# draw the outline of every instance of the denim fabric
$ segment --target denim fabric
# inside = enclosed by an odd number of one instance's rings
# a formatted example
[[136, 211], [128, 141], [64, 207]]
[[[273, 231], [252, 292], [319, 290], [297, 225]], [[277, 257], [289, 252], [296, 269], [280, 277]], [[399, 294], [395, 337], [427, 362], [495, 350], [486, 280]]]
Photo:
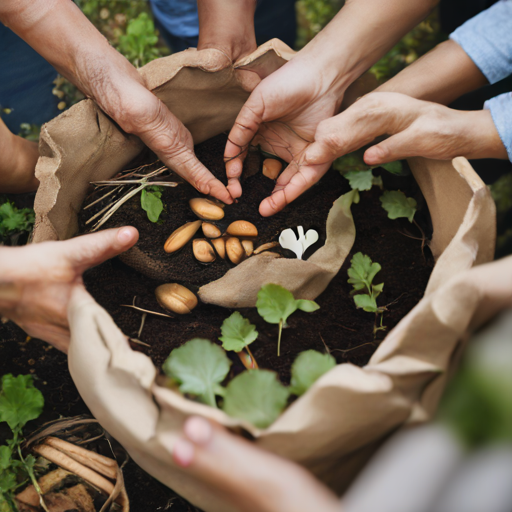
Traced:
[[[512, 74], [512, 0], [501, 0], [462, 25], [451, 34], [450, 38], [458, 43], [482, 72], [492, 85]], [[490, 110], [495, 124], [502, 141], [506, 148], [510, 159], [512, 162], [512, 93], [505, 93], [487, 101], [484, 107]]]
[[[175, 52], [181, 51], [187, 48], [197, 46], [199, 27], [196, 0], [150, 0], [157, 27], [169, 47]], [[296, 35], [296, 27], [295, 0], [258, 0], [254, 19], [257, 43], [261, 44], [273, 38], [278, 38], [290, 46], [294, 46]]]
[[17, 134], [20, 130], [20, 123], [27, 123], [40, 125], [50, 120], [61, 112], [57, 109], [58, 98], [52, 94], [53, 82], [58, 72], [35, 51], [12, 31], [0, 23], [0, 105], [2, 109], [6, 108], [13, 109], [10, 114], [0, 113], [2, 119], [11, 131]]

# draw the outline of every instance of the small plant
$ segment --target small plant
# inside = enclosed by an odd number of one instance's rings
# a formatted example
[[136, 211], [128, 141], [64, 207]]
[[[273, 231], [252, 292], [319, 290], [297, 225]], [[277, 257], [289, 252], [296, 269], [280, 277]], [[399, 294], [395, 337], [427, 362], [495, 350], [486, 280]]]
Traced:
[[[233, 351], [237, 353], [246, 368], [255, 370], [258, 366], [253, 355], [248, 346], [258, 338], [258, 333], [256, 330], [256, 326], [252, 324], [238, 312], [234, 312], [231, 316], [225, 319], [221, 327], [222, 336], [218, 339], [222, 342], [222, 347], [227, 351]], [[245, 349], [246, 353], [243, 352]]]
[[350, 171], [343, 176], [348, 180], [350, 185], [353, 190], [364, 191], [370, 190], [374, 185], [379, 186], [382, 190], [383, 186], [382, 178], [373, 175], [373, 171], [371, 169], [364, 171]]
[[164, 208], [161, 198], [163, 190], [163, 186], [150, 186], [142, 190], [141, 195], [141, 206], [143, 210], [147, 212], [148, 219], [154, 223], [158, 222], [160, 215]]
[[292, 365], [291, 374], [291, 380], [290, 393], [300, 396], [306, 392], [314, 383], [320, 377], [331, 369], [336, 366], [336, 360], [331, 354], [323, 354], [314, 350], [307, 350], [299, 354]]
[[29, 208], [19, 209], [12, 203], [7, 201], [0, 205], [0, 239], [10, 239], [11, 245], [15, 245], [19, 237], [25, 232], [29, 233], [32, 229], [35, 218], [34, 211]]
[[28, 375], [20, 375], [15, 377], [11, 374], [2, 376], [2, 388], [0, 392], [0, 422], [6, 422], [13, 433], [13, 438], [0, 447], [0, 511], [5, 512], [18, 511], [14, 498], [14, 494], [16, 490], [26, 484], [28, 476], [39, 495], [41, 507], [47, 512], [42, 496], [40, 488], [34, 473], [35, 458], [31, 455], [24, 457], [21, 450], [22, 436], [22, 430], [28, 421], [38, 418], [42, 411], [44, 403], [44, 399], [40, 391], [34, 387], [32, 377]]
[[[201, 402], [217, 408], [217, 397], [221, 397], [221, 407], [228, 415], [245, 420], [260, 428], [265, 428], [275, 421], [287, 405], [289, 394], [302, 395], [321, 376], [335, 366], [336, 362], [332, 356], [322, 354], [313, 350], [300, 353], [292, 366], [292, 384], [289, 388], [280, 383], [276, 373], [268, 370], [250, 369], [241, 373], [235, 377], [224, 387], [222, 383], [227, 377], [231, 363], [224, 350], [208, 340], [196, 338], [173, 350], [163, 365], [163, 372], [178, 384], [181, 392], [195, 397]], [[238, 348], [245, 343], [229, 339], [224, 343], [234, 348]], [[246, 339], [253, 337], [252, 330], [245, 325]]]
[[387, 212], [390, 219], [407, 218], [412, 224], [416, 210], [417, 202], [412, 198], [408, 198], [402, 191], [385, 191], [380, 199], [382, 206]]
[[307, 312], [313, 312], [319, 309], [320, 306], [315, 302], [310, 300], [296, 300], [291, 292], [281, 286], [274, 284], [267, 284], [260, 289], [258, 296], [256, 305], [258, 312], [266, 322], [273, 324], [279, 324], [278, 344], [277, 355], [280, 356], [280, 349], [282, 330], [286, 325], [287, 318], [297, 310], [301, 310]]
[[359, 150], [338, 158], [333, 163], [333, 168], [339, 171], [342, 175], [346, 176], [347, 173], [360, 171], [359, 172], [371, 170], [377, 168], [383, 168], [392, 174], [402, 176], [408, 174], [408, 170], [404, 168], [401, 161], [396, 161], [384, 164], [381, 164], [373, 166], [367, 165], [364, 160], [364, 150]]
[[142, 12], [135, 18], [130, 20], [126, 30], [126, 34], [119, 36], [119, 40], [117, 48], [128, 60], [137, 67], [142, 66], [155, 59], [161, 56], [161, 51], [157, 48], [158, 38], [158, 34], [155, 29], [154, 22], [146, 12]]
[[381, 265], [376, 262], [372, 262], [369, 256], [363, 254], [359, 252], [352, 257], [351, 266], [348, 270], [348, 283], [353, 285], [352, 293], [356, 307], [368, 312], [376, 313], [376, 317], [380, 315], [380, 327], [374, 327], [374, 334], [379, 330], [385, 330], [385, 326], [382, 326], [384, 307], [378, 307], [376, 300], [384, 288], [384, 282], [374, 286], [373, 281], [376, 275], [381, 269]]

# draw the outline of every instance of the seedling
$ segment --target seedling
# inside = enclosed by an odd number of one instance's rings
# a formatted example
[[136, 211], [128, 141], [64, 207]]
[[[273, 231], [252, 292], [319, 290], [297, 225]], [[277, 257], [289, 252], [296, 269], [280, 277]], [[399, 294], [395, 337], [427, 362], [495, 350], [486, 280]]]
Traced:
[[[256, 326], [252, 324], [238, 312], [234, 312], [231, 316], [225, 319], [221, 327], [222, 336], [218, 339], [222, 342], [222, 347], [227, 351], [233, 351], [237, 353], [246, 368], [251, 369], [257, 369], [258, 366], [254, 357], [248, 346], [257, 339], [258, 333], [256, 330]], [[243, 352], [245, 349], [246, 353]]]
[[161, 198], [163, 190], [163, 186], [149, 186], [141, 191], [141, 205], [142, 209], [146, 211], [149, 220], [154, 223], [158, 222], [160, 215], [164, 208]]
[[307, 350], [299, 354], [292, 365], [291, 374], [291, 380], [290, 393], [300, 396], [306, 392], [320, 377], [331, 369], [336, 366], [336, 361], [334, 357], [329, 354], [323, 354], [314, 350]]
[[303, 226], [298, 226], [297, 229], [299, 236], [297, 236], [293, 230], [289, 228], [284, 230], [279, 237], [279, 242], [282, 247], [290, 250], [295, 253], [298, 259], [302, 259], [303, 255], [309, 247], [317, 242], [319, 238], [318, 232], [312, 229], [308, 230], [305, 234]]
[[412, 223], [416, 212], [417, 202], [412, 198], [408, 198], [402, 191], [385, 191], [380, 199], [382, 206], [387, 212], [390, 219], [407, 218]]
[[31, 232], [35, 218], [34, 211], [28, 208], [18, 209], [12, 202], [7, 201], [0, 205], [0, 238], [8, 239], [9, 237], [11, 245], [15, 245], [19, 236], [26, 232]]
[[291, 292], [281, 286], [274, 284], [267, 284], [260, 289], [258, 296], [256, 305], [258, 312], [266, 322], [279, 325], [278, 344], [277, 355], [280, 356], [280, 349], [282, 330], [286, 325], [288, 317], [298, 309], [307, 312], [313, 312], [319, 309], [319, 305], [313, 301], [309, 300], [296, 300]]
[[167, 376], [178, 382], [180, 391], [185, 394], [197, 396], [199, 400], [208, 405], [217, 408], [216, 395], [223, 395], [223, 389], [220, 384], [228, 374], [231, 362], [222, 348], [206, 339], [196, 338], [173, 350], [163, 365], [163, 370]]
[[333, 163], [334, 169], [338, 170], [342, 175], [346, 176], [347, 173], [353, 171], [365, 171], [377, 168], [383, 168], [392, 174], [403, 176], [409, 173], [408, 169], [404, 169], [402, 162], [398, 161], [372, 166], [367, 165], [364, 160], [364, 150], [359, 150], [338, 158]]
[[382, 291], [384, 286], [384, 282], [374, 286], [373, 280], [378, 272], [381, 270], [381, 265], [376, 262], [372, 262], [370, 257], [359, 252], [354, 255], [351, 261], [351, 266], [348, 270], [348, 283], [353, 285], [352, 293], [356, 307], [362, 309], [367, 312], [372, 312], [381, 317], [380, 327], [374, 327], [374, 333], [385, 328], [382, 324], [383, 314], [385, 307], [378, 307], [376, 300]]
[[383, 186], [382, 177], [376, 177], [373, 175], [373, 171], [370, 169], [365, 171], [350, 171], [344, 175], [353, 190], [364, 191], [370, 190], [374, 185], [379, 186], [382, 190]]
[[[6, 422], [13, 433], [13, 439], [7, 441], [5, 445], [0, 446], [0, 510], [9, 512], [18, 510], [14, 500], [14, 492], [26, 483], [26, 475], [30, 479], [39, 495], [41, 508], [48, 511], [43, 499], [41, 491], [34, 472], [34, 465], [36, 460], [31, 454], [24, 458], [21, 451], [22, 435], [22, 429], [28, 421], [38, 418], [42, 411], [44, 403], [44, 399], [40, 391], [33, 386], [33, 381], [31, 375], [20, 375], [14, 378], [12, 374], [2, 376], [2, 388], [0, 394], [0, 422]], [[16, 453], [19, 459], [14, 458]]]

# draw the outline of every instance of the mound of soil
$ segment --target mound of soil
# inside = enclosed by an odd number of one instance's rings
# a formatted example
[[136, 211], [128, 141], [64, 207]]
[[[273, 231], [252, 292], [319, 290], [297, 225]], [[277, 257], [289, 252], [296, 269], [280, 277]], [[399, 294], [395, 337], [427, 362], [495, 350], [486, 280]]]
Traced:
[[[140, 237], [137, 248], [158, 264], [157, 279], [151, 279], [115, 259], [87, 272], [84, 283], [91, 294], [111, 315], [126, 335], [136, 339], [141, 322], [141, 313], [122, 306], [134, 302], [137, 306], [154, 311], [164, 312], [154, 298], [154, 288], [165, 282], [178, 282], [195, 291], [202, 285], [219, 278], [233, 265], [219, 258], [212, 265], [203, 265], [195, 260], [190, 243], [177, 254], [168, 255], [163, 250], [164, 242], [174, 229], [196, 218], [188, 206], [188, 200], [199, 195], [189, 184], [181, 184], [175, 188], [166, 189], [162, 197], [167, 209], [160, 223], [152, 224], [140, 206], [140, 196], [134, 197], [118, 211], [105, 227], [131, 224], [139, 229]], [[321, 308], [313, 314], [297, 312], [288, 320], [289, 327], [283, 332], [281, 358], [276, 356], [278, 326], [266, 324], [252, 307], [240, 312], [258, 326], [259, 338], [250, 347], [260, 367], [277, 371], [283, 383], [289, 381], [291, 364], [299, 352], [309, 349], [324, 351], [328, 348], [340, 363], [366, 364], [385, 333], [373, 338], [374, 315], [355, 308], [347, 278], [350, 255], [341, 270], [317, 301]], [[360, 251], [382, 264], [382, 271], [377, 275], [376, 283], [385, 282], [384, 291], [379, 298], [379, 305], [389, 304], [383, 323], [389, 330], [416, 305], [422, 296], [432, 269], [433, 261], [427, 250], [422, 251], [419, 230], [405, 219], [391, 221], [379, 203], [380, 190], [375, 186], [371, 191], [362, 193], [360, 203], [352, 206], [357, 235], [351, 255]], [[303, 225], [306, 230], [314, 227], [319, 233], [320, 241], [309, 249], [305, 257], [319, 248], [324, 241], [326, 219], [333, 202], [350, 189], [347, 181], [336, 170], [330, 170], [318, 184], [280, 213], [270, 218], [262, 218], [258, 212], [259, 203], [272, 192], [274, 183], [259, 172], [261, 161], [259, 154], [252, 153], [245, 167], [244, 194], [236, 204], [225, 208], [226, 216], [220, 224], [221, 228], [238, 219], [248, 220], [257, 226], [259, 233], [256, 245], [276, 240], [283, 229]], [[232, 312], [216, 306], [201, 304], [190, 314], [169, 319], [149, 315], [139, 338], [150, 347], [133, 344], [133, 349], [145, 351], [159, 368], [172, 350], [195, 336], [217, 341], [222, 322]], [[425, 232], [431, 231], [428, 211], [420, 191], [412, 176], [398, 177], [382, 171], [385, 189], [399, 189], [416, 198], [421, 208], [416, 217]], [[223, 155], [226, 136], [220, 135], [195, 147], [197, 156], [217, 177], [225, 182]], [[237, 373], [244, 368], [235, 355], [232, 372]]]

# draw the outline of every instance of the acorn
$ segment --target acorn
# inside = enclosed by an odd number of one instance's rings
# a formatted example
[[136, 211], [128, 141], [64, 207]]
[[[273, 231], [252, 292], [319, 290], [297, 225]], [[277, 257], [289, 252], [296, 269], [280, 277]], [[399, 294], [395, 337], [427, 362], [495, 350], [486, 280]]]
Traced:
[[211, 223], [203, 222], [202, 225], [202, 230], [204, 235], [209, 238], [217, 238], [221, 236], [221, 232], [219, 228], [218, 227]]
[[188, 314], [197, 306], [198, 302], [196, 295], [187, 288], [176, 283], [171, 283], [158, 286], [155, 291], [155, 295], [158, 302], [164, 309], [179, 314]]
[[223, 207], [211, 200], [204, 198], [194, 198], [189, 201], [189, 205], [192, 210], [200, 219], [207, 220], [221, 220], [224, 216], [224, 212]]
[[228, 226], [227, 231], [228, 234], [237, 237], [258, 237], [258, 231], [255, 225], [247, 221], [241, 220], [233, 222]]
[[199, 262], [204, 263], [211, 263], [215, 261], [216, 257], [215, 252], [213, 248], [209, 242], [205, 239], [193, 239], [193, 251], [194, 255]]
[[226, 255], [226, 242], [224, 238], [216, 238], [211, 241], [212, 245], [214, 246], [217, 253], [222, 259], [225, 259]]
[[241, 244], [239, 239], [235, 237], [230, 237], [226, 242], [226, 252], [229, 259], [233, 264], [237, 265], [243, 260], [245, 255], [245, 251]]

